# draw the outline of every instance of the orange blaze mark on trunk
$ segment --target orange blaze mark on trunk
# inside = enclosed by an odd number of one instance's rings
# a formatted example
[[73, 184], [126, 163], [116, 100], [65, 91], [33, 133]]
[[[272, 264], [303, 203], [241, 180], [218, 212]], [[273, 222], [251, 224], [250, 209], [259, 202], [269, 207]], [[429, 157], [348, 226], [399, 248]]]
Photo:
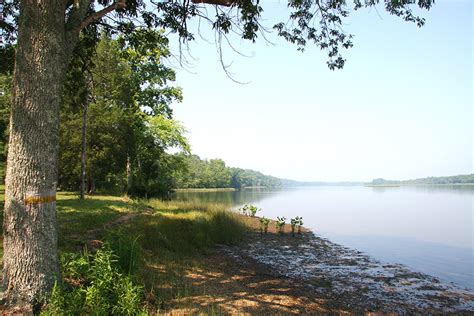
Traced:
[[47, 196], [43, 197], [39, 196], [34, 196], [26, 197], [24, 201], [25, 205], [40, 204], [47, 203], [51, 203], [56, 201], [56, 196], [54, 195], [52, 196]]

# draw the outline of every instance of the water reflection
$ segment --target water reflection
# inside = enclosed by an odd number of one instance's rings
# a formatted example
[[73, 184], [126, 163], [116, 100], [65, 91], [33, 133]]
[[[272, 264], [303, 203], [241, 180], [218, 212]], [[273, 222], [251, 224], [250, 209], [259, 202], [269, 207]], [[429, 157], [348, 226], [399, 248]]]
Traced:
[[474, 290], [474, 273], [473, 216], [474, 186], [450, 185], [430, 186], [368, 187], [358, 186], [344, 187], [328, 186], [306, 187], [278, 190], [245, 190], [238, 192], [178, 192], [176, 199], [195, 200], [224, 203], [234, 207], [250, 203], [255, 204], [262, 208], [261, 215], [272, 218], [283, 216], [290, 218], [296, 216], [303, 216], [305, 225], [317, 233], [332, 238], [339, 243], [365, 251], [377, 259], [405, 264], [415, 269], [461, 285]]
[[256, 204], [263, 200], [286, 191], [282, 189], [245, 189], [238, 191], [211, 191], [207, 192], [193, 191], [180, 191], [173, 194], [172, 198], [176, 200], [193, 201], [199, 201], [208, 203], [218, 203], [228, 205], [231, 207], [240, 206], [244, 204], [252, 203]]
[[378, 193], [382, 193], [399, 189], [403, 190], [406, 189], [414, 191], [426, 192], [430, 192], [434, 193], [439, 192], [447, 192], [457, 194], [465, 194], [470, 195], [474, 194], [474, 185], [406, 185], [402, 186], [368, 186], [365, 188], [370, 188], [373, 192]]
[[474, 185], [417, 185], [415, 186], [408, 186], [411, 190], [415, 190], [419, 191], [436, 193], [439, 192], [448, 192], [452, 194], [460, 194], [473, 195], [474, 193]]

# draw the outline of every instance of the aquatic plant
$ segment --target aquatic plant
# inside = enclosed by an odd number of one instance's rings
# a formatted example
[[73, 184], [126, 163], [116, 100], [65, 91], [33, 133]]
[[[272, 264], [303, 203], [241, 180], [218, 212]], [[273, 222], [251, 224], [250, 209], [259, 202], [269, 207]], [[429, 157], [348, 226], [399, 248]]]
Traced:
[[295, 230], [297, 227], [297, 233], [300, 234], [301, 234], [301, 228], [303, 224], [302, 217], [296, 216], [296, 217], [291, 219], [290, 224], [291, 222], [291, 226], [292, 236], [296, 235], [295, 234]]
[[265, 217], [261, 217], [263, 218], [260, 218], [260, 232], [263, 233], [267, 234], [268, 230], [269, 222], [270, 224], [270, 219], [269, 219]]
[[303, 218], [301, 217], [296, 217], [298, 230], [297, 231], [298, 234], [301, 234], [301, 228], [303, 224]]
[[279, 234], [283, 234], [284, 232], [284, 226], [286, 222], [286, 217], [277, 217], [276, 226], [276, 228]]
[[254, 217], [255, 217], [256, 213], [259, 211], [261, 211], [261, 209], [258, 209], [257, 206], [251, 205], [249, 205], [248, 208], [248, 212], [249, 216]]
[[245, 216], [247, 216], [249, 211], [249, 205], [245, 204], [244, 206], [238, 209], [241, 214]]
[[293, 237], [295, 234], [295, 227], [298, 225], [299, 221], [298, 222], [298, 217], [294, 218], [291, 218], [290, 222], [291, 226], [291, 233]]
[[244, 206], [238, 209], [241, 214], [245, 216], [255, 217], [256, 213], [261, 210], [257, 206], [253, 205], [249, 205], [245, 204]]

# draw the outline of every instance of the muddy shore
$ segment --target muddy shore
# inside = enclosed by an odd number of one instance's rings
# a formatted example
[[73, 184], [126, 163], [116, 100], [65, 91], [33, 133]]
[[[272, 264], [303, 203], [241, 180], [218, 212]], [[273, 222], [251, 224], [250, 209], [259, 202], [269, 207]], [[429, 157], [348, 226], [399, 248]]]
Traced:
[[437, 314], [453, 313], [458, 314], [474, 314], [474, 293], [451, 284], [444, 283], [434, 277], [414, 271], [403, 265], [382, 263], [359, 251], [336, 244], [306, 229], [299, 235], [292, 236], [288, 229], [282, 236], [271, 230], [268, 234], [260, 234], [256, 228], [251, 237], [252, 241], [244, 246], [234, 247], [223, 247], [222, 250], [238, 262], [246, 262], [253, 261], [265, 267], [271, 274], [303, 284], [308, 292], [328, 300], [333, 307], [354, 312], [375, 312], [405, 314], [424, 314], [428, 313]]

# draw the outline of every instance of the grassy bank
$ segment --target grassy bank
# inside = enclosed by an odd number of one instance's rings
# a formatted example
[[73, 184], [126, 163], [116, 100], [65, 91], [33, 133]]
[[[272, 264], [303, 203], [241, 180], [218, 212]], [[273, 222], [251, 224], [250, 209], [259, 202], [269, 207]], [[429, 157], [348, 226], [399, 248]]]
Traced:
[[[190, 271], [203, 271], [208, 268], [205, 258], [215, 245], [220, 244], [232, 245], [243, 241], [247, 235], [248, 228], [241, 217], [226, 210], [225, 206], [217, 204], [202, 204], [194, 202], [165, 202], [157, 200], [143, 201], [134, 201], [123, 197], [107, 196], [93, 196], [81, 201], [73, 193], [58, 193], [58, 202], [59, 245], [65, 286], [55, 292], [51, 314], [58, 312], [88, 314], [103, 305], [106, 311], [108, 307], [117, 306], [124, 309], [116, 310], [116, 314], [126, 314], [134, 309], [128, 305], [136, 303], [140, 311], [155, 313], [171, 308], [179, 308], [179, 300], [192, 295], [205, 295], [206, 289], [193, 286], [188, 278]], [[215, 311], [216, 307], [212, 304], [203, 308], [202, 312], [207, 313]], [[100, 288], [96, 287], [98, 283], [110, 285]]]

